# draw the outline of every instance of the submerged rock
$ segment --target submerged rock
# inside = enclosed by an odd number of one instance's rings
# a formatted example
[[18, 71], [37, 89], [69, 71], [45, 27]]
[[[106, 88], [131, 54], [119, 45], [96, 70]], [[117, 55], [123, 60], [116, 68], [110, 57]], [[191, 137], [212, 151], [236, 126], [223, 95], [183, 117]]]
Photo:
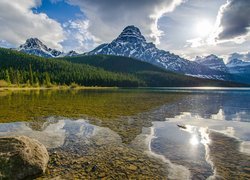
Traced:
[[49, 160], [49, 156], [47, 150], [44, 145], [35, 140], [25, 136], [17, 136], [13, 137], [1, 137], [0, 140], [0, 179], [21, 179], [38, 175], [44, 173], [47, 166]]

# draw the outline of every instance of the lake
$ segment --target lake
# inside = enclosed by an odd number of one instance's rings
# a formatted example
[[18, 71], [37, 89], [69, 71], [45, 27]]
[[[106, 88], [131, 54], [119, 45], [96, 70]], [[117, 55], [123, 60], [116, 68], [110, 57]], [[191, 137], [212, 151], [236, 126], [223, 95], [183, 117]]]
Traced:
[[92, 90], [52, 90], [30, 91], [0, 91], [0, 136], [25, 135], [38, 140], [46, 146], [50, 155], [50, 159], [47, 171], [41, 178], [86, 179], [104, 178], [109, 179], [233, 179], [250, 179], [250, 89], [224, 88], [145, 88], [143, 89], [114, 89]]

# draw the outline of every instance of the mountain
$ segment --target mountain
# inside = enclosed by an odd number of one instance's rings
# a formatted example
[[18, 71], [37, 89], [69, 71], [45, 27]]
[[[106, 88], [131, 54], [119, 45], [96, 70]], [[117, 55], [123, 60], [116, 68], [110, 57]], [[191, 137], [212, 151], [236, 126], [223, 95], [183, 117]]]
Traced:
[[95, 55], [99, 54], [106, 55], [112, 55], [130, 57], [143, 61], [147, 62], [174, 72], [180, 73], [192, 76], [212, 79], [229, 80], [231, 78], [229, 74], [224, 72], [212, 69], [209, 68], [196, 62], [192, 62], [170, 52], [158, 49], [153, 43], [148, 43], [145, 38], [137, 27], [133, 26], [127, 26], [117, 38], [110, 43], [101, 45], [96, 48], [88, 53], [86, 55]]
[[19, 46], [19, 48], [17, 48], [17, 50], [31, 55], [34, 55], [47, 58], [63, 57], [67, 56], [72, 57], [70, 56], [75, 56], [79, 55], [78, 53], [72, 50], [67, 53], [62, 52], [55, 49], [50, 48], [48, 47], [37, 38], [28, 38], [25, 43]]
[[250, 84], [250, 62], [244, 61], [240, 59], [236, 58], [232, 59], [230, 59], [230, 60], [226, 65], [227, 67], [229, 72], [235, 76], [235, 81], [243, 83], [247, 83]]
[[169, 71], [164, 68], [153, 65], [149, 63], [138, 60], [133, 58], [121, 56], [105, 55], [92, 55], [88, 56], [66, 57], [60, 59], [66, 60], [72, 63], [76, 63], [80, 65], [84, 64], [92, 66], [116, 73], [129, 74], [133, 75], [141, 80], [145, 82], [146, 86], [153, 87], [177, 87], [181, 86], [185, 87], [200, 86], [238, 86], [237, 84], [229, 82], [223, 81], [204, 79], [197, 78], [188, 76], [170, 71]]
[[49, 48], [44, 44], [37, 38], [28, 38], [25, 43], [19, 46], [20, 47], [16, 50], [32, 55], [34, 55], [48, 58], [60, 56], [63, 53], [57, 50]]
[[225, 65], [229, 68], [239, 67], [250, 66], [250, 62], [244, 61], [237, 58], [233, 58], [235, 59], [232, 59]]
[[26, 54], [18, 51], [0, 48], [0, 80], [4, 80], [11, 84], [15, 84], [24, 85], [22, 84], [30, 85], [30, 84], [34, 86], [55, 84], [60, 85], [71, 85], [72, 83], [76, 83], [83, 86], [105, 86], [130, 87], [145, 86], [145, 82], [139, 79], [132, 74], [118, 73], [108, 71], [98, 68], [84, 64], [77, 64], [73, 63], [63, 60], [55, 58], [45, 58]]
[[220, 71], [227, 73], [228, 73], [228, 71], [227, 67], [224, 62], [222, 58], [220, 58], [215, 55], [211, 54], [211, 55], [204, 57], [199, 57], [197, 56], [195, 60], [195, 62], [196, 62], [202, 65], [209, 67], [211, 69], [217, 70]]
[[243, 86], [240, 84], [223, 81], [203, 79], [196, 78], [174, 73], [145, 62], [126, 57], [108, 56], [101, 55], [93, 56], [81, 56], [57, 58], [46, 58], [30, 55], [14, 50], [0, 48], [0, 80], [4, 80], [12, 84], [25, 85], [32, 85], [34, 86], [55, 84], [60, 85], [70, 85], [74, 83], [85, 86], [108, 86], [127, 87], [150, 86], [159, 86], [163, 87], [168, 86], [184, 86], [188, 87], [197, 86], [222, 86], [233, 87]]
[[67, 53], [63, 54], [62, 58], [63, 57], [69, 57], [78, 56], [79, 54], [75, 51], [72, 50]]

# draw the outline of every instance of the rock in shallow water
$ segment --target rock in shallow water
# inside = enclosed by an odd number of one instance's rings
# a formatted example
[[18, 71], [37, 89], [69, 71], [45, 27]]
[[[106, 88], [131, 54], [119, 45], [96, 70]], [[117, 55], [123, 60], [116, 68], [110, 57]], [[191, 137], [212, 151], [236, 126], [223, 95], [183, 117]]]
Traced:
[[45, 172], [46, 167], [49, 160], [49, 156], [47, 150], [44, 145], [35, 140], [25, 136], [16, 136], [14, 137], [1, 137], [0, 140], [0, 179], [22, 179], [28, 177], [35, 176]]

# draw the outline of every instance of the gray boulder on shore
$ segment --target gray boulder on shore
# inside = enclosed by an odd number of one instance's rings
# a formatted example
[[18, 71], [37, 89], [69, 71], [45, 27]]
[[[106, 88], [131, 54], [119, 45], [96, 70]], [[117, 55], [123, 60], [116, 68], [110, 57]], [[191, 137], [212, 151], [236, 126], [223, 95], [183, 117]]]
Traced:
[[49, 158], [48, 152], [44, 145], [39, 142], [38, 141], [25, 136], [14, 136], [12, 137], [0, 137], [0, 179], [24, 179], [24, 178], [36, 176], [45, 172]]

